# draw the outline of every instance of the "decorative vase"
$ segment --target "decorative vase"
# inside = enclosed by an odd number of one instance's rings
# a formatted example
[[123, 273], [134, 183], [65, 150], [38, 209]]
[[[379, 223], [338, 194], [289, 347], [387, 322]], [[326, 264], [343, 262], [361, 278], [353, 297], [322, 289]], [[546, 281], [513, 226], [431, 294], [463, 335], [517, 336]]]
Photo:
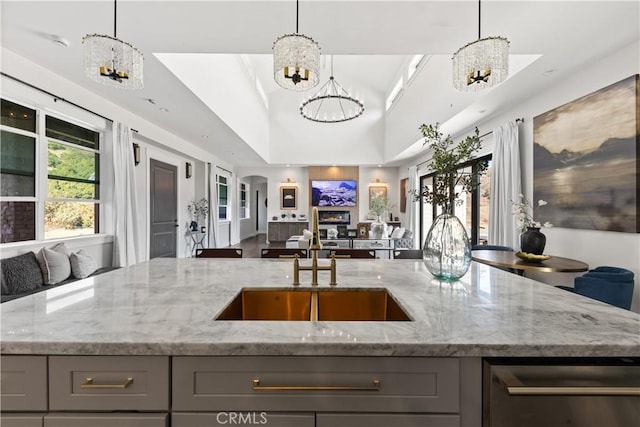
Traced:
[[469, 269], [471, 261], [471, 244], [464, 226], [456, 216], [446, 213], [436, 217], [429, 231], [424, 243], [423, 250], [423, 259], [426, 267], [432, 275], [441, 280], [452, 281], [456, 280], [463, 276]]
[[520, 247], [522, 252], [535, 254], [538, 255], [542, 255], [546, 244], [546, 236], [541, 232], [539, 227], [527, 227], [527, 230], [523, 232], [520, 236]]
[[384, 235], [387, 227], [387, 224], [382, 220], [381, 216], [377, 216], [376, 220], [371, 224], [371, 237], [374, 239], [379, 239], [383, 238]]

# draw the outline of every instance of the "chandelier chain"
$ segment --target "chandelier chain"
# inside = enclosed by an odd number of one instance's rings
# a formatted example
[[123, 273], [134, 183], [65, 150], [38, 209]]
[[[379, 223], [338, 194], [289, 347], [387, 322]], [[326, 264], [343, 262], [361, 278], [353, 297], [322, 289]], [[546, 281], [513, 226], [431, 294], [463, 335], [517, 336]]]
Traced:
[[481, 37], [481, 0], [479, 0], [478, 3], [479, 3], [478, 8], [478, 38], [480, 41]]
[[117, 38], [117, 0], [114, 0], [114, 38]]

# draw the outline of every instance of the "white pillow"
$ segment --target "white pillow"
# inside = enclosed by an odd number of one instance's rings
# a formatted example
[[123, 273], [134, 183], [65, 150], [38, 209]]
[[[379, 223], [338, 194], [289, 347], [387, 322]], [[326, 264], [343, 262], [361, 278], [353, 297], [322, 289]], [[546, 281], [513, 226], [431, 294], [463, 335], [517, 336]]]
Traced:
[[36, 255], [38, 261], [43, 275], [44, 284], [55, 284], [65, 280], [71, 275], [71, 268], [69, 258], [67, 254], [68, 250], [64, 244], [64, 243], [56, 245], [50, 249], [48, 248], [42, 248]]
[[70, 262], [72, 271], [74, 276], [79, 279], [86, 278], [98, 269], [98, 266], [94, 258], [90, 256], [85, 250], [80, 250], [76, 253], [72, 253], [69, 257]]
[[392, 233], [391, 238], [394, 239], [398, 239], [402, 238], [404, 234], [406, 229], [403, 227], [397, 227]]

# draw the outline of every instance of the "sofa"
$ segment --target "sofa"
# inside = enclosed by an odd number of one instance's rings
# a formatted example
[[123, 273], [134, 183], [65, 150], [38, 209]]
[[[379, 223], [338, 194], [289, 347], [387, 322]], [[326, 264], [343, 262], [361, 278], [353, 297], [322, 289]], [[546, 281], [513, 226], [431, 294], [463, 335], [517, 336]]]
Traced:
[[1, 301], [2, 303], [67, 284], [84, 278], [93, 276], [117, 269], [119, 267], [105, 267], [99, 268], [95, 260], [83, 250], [72, 253], [62, 243], [50, 248], [43, 248], [37, 253], [32, 251], [13, 257], [0, 260]]

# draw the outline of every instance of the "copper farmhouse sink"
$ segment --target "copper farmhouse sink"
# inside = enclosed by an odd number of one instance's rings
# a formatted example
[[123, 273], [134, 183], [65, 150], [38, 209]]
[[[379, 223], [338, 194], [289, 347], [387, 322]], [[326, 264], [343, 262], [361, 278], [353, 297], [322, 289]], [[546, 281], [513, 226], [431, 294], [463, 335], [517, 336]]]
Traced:
[[321, 288], [317, 289], [302, 288], [298, 289], [258, 288], [243, 288], [214, 320], [250, 320], [321, 321], [410, 321], [411, 319], [386, 289], [374, 288], [328, 289]]

